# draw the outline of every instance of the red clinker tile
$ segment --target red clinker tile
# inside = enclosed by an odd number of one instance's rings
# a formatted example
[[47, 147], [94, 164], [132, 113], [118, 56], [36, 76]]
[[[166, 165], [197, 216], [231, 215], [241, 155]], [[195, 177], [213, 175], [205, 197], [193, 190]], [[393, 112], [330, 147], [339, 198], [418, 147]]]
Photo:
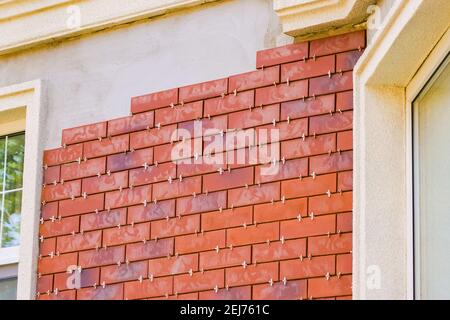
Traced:
[[140, 261], [138, 262], [134, 262], [127, 264], [123, 264], [119, 266], [116, 265], [112, 266], [106, 266], [101, 268], [101, 278], [100, 283], [104, 282], [107, 284], [121, 282], [136, 280], [141, 276], [144, 278], [147, 278], [148, 266], [148, 261]]
[[45, 186], [42, 190], [42, 200], [48, 202], [65, 199], [70, 198], [73, 196], [76, 197], [81, 195], [81, 180], [73, 180], [75, 181], [70, 181], [63, 184], [49, 185]]
[[312, 59], [303, 61], [299, 61], [287, 64], [281, 66], [281, 82], [286, 82], [288, 78], [291, 81], [300, 79], [304, 79], [328, 74], [328, 72], [335, 73], [335, 56], [324, 56], [326, 57], [321, 57], [314, 60]]
[[336, 297], [335, 300], [352, 300], [352, 296], [350, 295], [346, 296], [344, 296]]
[[346, 233], [344, 234], [337, 234], [329, 236], [312, 237], [308, 239], [308, 252], [314, 256], [315, 255], [335, 254], [342, 253], [349, 253], [352, 249], [352, 233]]
[[286, 102], [281, 104], [281, 120], [286, 120], [288, 116], [292, 119], [299, 118], [307, 117], [322, 114], [329, 114], [329, 112], [335, 110], [335, 99], [334, 94], [328, 94], [330, 95], [325, 95], [314, 98], [308, 98], [304, 100], [303, 99]]
[[200, 233], [196, 235], [196, 234], [177, 237], [175, 239], [175, 252], [180, 254], [210, 250], [213, 250], [217, 245], [220, 248], [225, 246], [225, 230], [216, 230], [218, 231], [205, 232], [204, 234]]
[[43, 175], [44, 184], [51, 184], [58, 183], [60, 179], [60, 166], [52, 166], [54, 167], [49, 167], [46, 169], [44, 169], [44, 177]]
[[167, 125], [169, 126], [164, 126], [159, 129], [155, 128], [148, 130], [135, 132], [130, 134], [130, 149], [139, 149], [152, 146], [168, 143], [172, 140], [176, 140], [177, 125]]
[[280, 200], [280, 183], [277, 182], [275, 183], [264, 184], [260, 186], [250, 186], [248, 189], [244, 188], [234, 189], [228, 191], [228, 206], [234, 205], [235, 206], [251, 205], [261, 203], [269, 202], [272, 200]]
[[190, 254], [188, 255], [182, 255], [177, 257], [173, 256], [156, 259], [149, 260], [148, 264], [148, 274], [158, 277], [164, 275], [172, 275], [184, 273], [188, 273], [191, 268], [194, 272], [198, 270], [198, 254]]
[[304, 198], [300, 199], [286, 200], [285, 203], [281, 202], [276, 202], [273, 204], [270, 203], [257, 205], [254, 206], [254, 218], [256, 223], [275, 221], [295, 218], [299, 216], [297, 215], [306, 216], [307, 214], [307, 200]]
[[104, 211], [97, 213], [85, 214], [81, 215], [81, 220], [80, 229], [85, 231], [101, 229], [105, 228], [114, 227], [118, 225], [122, 225], [126, 224], [126, 220], [127, 210], [125, 207], [120, 209], [114, 209], [110, 211]]
[[144, 186], [137, 187], [126, 189], [121, 190], [123, 191], [113, 191], [106, 193], [105, 198], [105, 208], [114, 208], [140, 204], [146, 200], [150, 202], [152, 198], [151, 197], [152, 185], [146, 185]]
[[101, 248], [99, 250], [95, 250], [83, 251], [79, 253], [79, 265], [83, 268], [87, 268], [108, 265], [112, 265], [116, 264], [120, 261], [122, 263], [126, 260], [124, 259], [125, 253], [125, 246], [119, 246], [115, 247]]
[[346, 232], [350, 232], [352, 231], [353, 223], [352, 212], [345, 212], [347, 213], [338, 214], [337, 217], [337, 225], [336, 227], [337, 231]]
[[[81, 270], [81, 274], [79, 271], [74, 271], [79, 278], [79, 282], [80, 288], [91, 287], [95, 284], [99, 285], [100, 275], [100, 268], [95, 268], [93, 269], [85, 269]], [[64, 272], [66, 273], [61, 273], [55, 274], [54, 282], [54, 286], [58, 291], [65, 290], [69, 289], [68, 284], [70, 287], [70, 289], [75, 288], [76, 284], [74, 275], [73, 271], [72, 273]]]
[[77, 290], [77, 300], [123, 300], [123, 285], [121, 282], [120, 284], [108, 285], [104, 288], [100, 287], [94, 288], [86, 288]]
[[95, 177], [87, 178], [83, 179], [83, 192], [90, 194], [115, 190], [119, 189], [120, 187], [125, 188], [128, 186], [128, 172], [124, 171], [125, 172], [119, 172], [113, 173], [109, 175], [104, 175], [100, 177]]
[[56, 238], [48, 238], [50, 239], [45, 239], [41, 242], [39, 244], [39, 254], [43, 256], [48, 255], [52, 252], [55, 253], [56, 251]]
[[256, 106], [273, 104], [302, 98], [308, 95], [308, 81], [306, 80], [291, 82], [289, 86], [287, 84], [283, 84], [257, 89], [256, 90], [255, 104]]
[[44, 220], [48, 220], [49, 219], [53, 216], [53, 217], [57, 217], [58, 215], [58, 202], [53, 202], [51, 203], [45, 203], [45, 204], [41, 206], [41, 216]]
[[42, 293], [46, 293], [47, 291], [51, 292], [53, 287], [53, 275], [47, 275], [45, 276], [41, 276], [41, 277], [37, 279], [37, 292]]
[[353, 125], [353, 111], [348, 111], [341, 114], [337, 113], [332, 116], [328, 115], [323, 115], [310, 118], [310, 128], [309, 126], [310, 135], [330, 132], [342, 131], [347, 130], [351, 130]]
[[156, 109], [161, 107], [168, 106], [172, 103], [176, 104], [178, 100], [178, 89], [172, 89], [149, 94], [131, 98], [131, 113], [137, 113]]
[[324, 277], [318, 278], [308, 279], [308, 296], [313, 298], [328, 297], [348, 295], [352, 295], [352, 278], [350, 274], [345, 276], [337, 277], [332, 277], [328, 280]]
[[[299, 159], [289, 160], [284, 163], [286, 164], [278, 163], [277, 162], [276, 166], [270, 165], [261, 165], [255, 167], [255, 181], [263, 183], [268, 182], [288, 179], [295, 178], [299, 177], [300, 175], [304, 176], [308, 174], [308, 159], [304, 158], [305, 159]], [[273, 167], [269, 172], [265, 171], [271, 166]]]
[[279, 121], [279, 113], [280, 107], [279, 103], [274, 105], [266, 106], [262, 108], [257, 108], [250, 110], [244, 110], [239, 112], [233, 113], [229, 115], [229, 128], [236, 129], [243, 129], [257, 126], [272, 123], [273, 120]]
[[310, 158], [310, 173], [315, 172], [316, 174], [320, 174], [339, 171], [351, 170], [353, 167], [353, 151], [348, 151], [346, 152], [338, 153], [334, 153], [330, 155], [321, 155]]
[[75, 145], [71, 145], [64, 148], [60, 148], [49, 150], [44, 151], [44, 161], [43, 159], [44, 164], [48, 166], [52, 166], [71, 162], [75, 161], [79, 158], [82, 158], [83, 154], [83, 144], [77, 144]]
[[125, 226], [118, 228], [107, 229], [103, 230], [103, 244], [108, 246], [124, 244], [124, 243], [137, 242], [144, 240], [149, 240], [150, 234], [150, 223], [144, 223], [140, 224], [133, 225]]
[[306, 256], [306, 239], [296, 239], [294, 240], [288, 240], [283, 243], [280, 241], [272, 242], [269, 244], [266, 243], [253, 245], [252, 254], [253, 256], [252, 261], [263, 262], [284, 260], [287, 259], [299, 258], [301, 255]]
[[61, 166], [61, 179], [65, 181], [70, 180], [93, 176], [97, 175], [98, 173], [105, 174], [106, 158], [98, 158], [96, 159], [91, 159], [86, 161], [82, 161], [80, 164], [76, 163], [67, 164]]
[[344, 172], [340, 172], [338, 175], [338, 190], [343, 191], [345, 191], [352, 190], [353, 186], [353, 175], [352, 171], [348, 171]]
[[332, 54], [356, 49], [365, 47], [365, 30], [362, 31], [358, 31], [321, 39], [311, 41], [310, 46], [310, 56], [316, 56]]
[[221, 212], [217, 211], [206, 213], [202, 215], [202, 230], [208, 231], [209, 230], [220, 229], [234, 227], [238, 226], [242, 226], [244, 223], [248, 225], [252, 223], [252, 207], [251, 206], [247, 207], [243, 207], [225, 210]]
[[97, 210], [103, 210], [104, 206], [104, 194], [97, 194], [95, 195], [89, 195], [86, 199], [82, 198], [75, 198], [74, 200], [68, 199], [70, 200], [63, 200], [59, 202], [59, 214], [63, 217], [81, 214], [86, 213], [94, 212]]
[[154, 183], [156, 182], [167, 181], [169, 177], [176, 178], [176, 165], [171, 162], [162, 164], [158, 164], [158, 166], [153, 165], [153, 166], [146, 168], [148, 169], [142, 168], [134, 169], [129, 171], [130, 179], [130, 185], [137, 186], [145, 184]]
[[353, 132], [351, 129], [350, 131], [340, 132], [337, 135], [337, 149], [340, 150], [349, 150], [353, 149]]
[[229, 91], [231, 94], [234, 90], [238, 91], [242, 91], [255, 88], [272, 85], [279, 82], [280, 66], [274, 66], [267, 68], [261, 69], [254, 71], [236, 75], [229, 77]]
[[58, 296], [54, 293], [53, 293], [49, 295], [45, 294], [46, 295], [40, 295], [38, 298], [38, 300], [75, 300], [76, 295], [76, 291], [75, 290], [71, 290], [71, 291], [58, 292]]
[[199, 293], [199, 299], [202, 300], [251, 300], [251, 286], [244, 286], [246, 287], [241, 287], [229, 288], [228, 290], [224, 289], [220, 289], [217, 293], [214, 291], [208, 290], [210, 291], [204, 291]]
[[170, 161], [174, 163], [181, 164], [183, 163], [192, 165], [199, 161], [192, 158], [195, 154], [202, 155], [202, 138], [190, 139], [191, 135], [184, 133], [181, 139], [186, 138], [184, 141], [177, 142], [173, 144], [171, 149], [168, 153], [163, 156], [167, 158], [163, 161]]
[[279, 222], [273, 222], [271, 223], [267, 223], [249, 226], [230, 229], [227, 230], [227, 245], [231, 245], [235, 246], [255, 243], [264, 242], [268, 240], [272, 241], [280, 239], [279, 230]]
[[349, 254], [337, 255], [336, 260], [336, 271], [337, 273], [346, 274], [351, 274], [352, 272], [352, 255], [350, 252]]
[[316, 176], [316, 178], [310, 177], [301, 179], [287, 180], [281, 182], [281, 190], [282, 194], [288, 198], [289, 198], [318, 195], [328, 193], [328, 189], [331, 193], [336, 191], [336, 174], [326, 174], [328, 175]]
[[162, 163], [172, 161], [172, 150], [174, 149], [174, 145], [172, 144], [165, 144], [163, 145], [159, 145], [154, 147], [154, 163], [159, 162], [157, 163]]
[[55, 220], [55, 222], [47, 221], [40, 225], [40, 232], [39, 230], [40, 235], [44, 237], [44, 238], [70, 234], [74, 231], [77, 232], [79, 231], [79, 216], [74, 217], [64, 218], [60, 220]]
[[198, 119], [203, 116], [203, 101], [196, 101], [198, 102], [189, 103], [182, 105], [177, 105], [177, 106], [160, 109], [155, 111], [155, 123], [159, 123], [163, 125], [175, 123], [192, 120]]
[[[336, 229], [336, 215], [328, 215], [324, 216], [313, 217], [315, 219], [305, 218], [300, 221], [294, 220], [284, 221], [280, 222], [280, 235], [287, 239], [306, 237], [319, 235], [323, 235], [329, 233], [334, 233]], [[312, 252], [308, 250], [309, 254]]]
[[316, 215], [331, 213], [350, 211], [352, 210], [352, 192], [346, 192], [341, 194], [337, 193], [338, 194], [331, 194], [329, 198], [327, 195], [323, 195], [309, 198], [309, 211], [314, 213]]
[[146, 259], [150, 259], [162, 257], [166, 257], [173, 254], [173, 247], [174, 239], [161, 239], [157, 241], [149, 241], [137, 243], [129, 244], [127, 246], [126, 257], [131, 261], [141, 260]]
[[118, 171], [130, 169], [144, 166], [145, 163], [149, 164], [153, 163], [153, 148], [147, 148], [121, 154], [112, 155], [107, 157], [107, 166], [108, 170], [113, 172]]
[[219, 173], [210, 174], [203, 176], [203, 190], [214, 191], [225, 189], [229, 189], [243, 186], [247, 184], [249, 185], [253, 184], [254, 177], [253, 168], [249, 166], [248, 168], [236, 169], [229, 172], [226, 171], [221, 174]]
[[107, 123], [105, 122], [98, 122], [100, 123], [91, 124], [74, 128], [66, 129], [62, 130], [62, 145], [66, 144], [68, 145], [86, 141], [93, 140], [106, 137]]
[[253, 299], [256, 300], [302, 300], [307, 298], [307, 280], [297, 280], [295, 281], [290, 281], [285, 284], [281, 282], [275, 283], [271, 286], [264, 284], [253, 286]]
[[186, 131], [191, 135], [189, 136], [195, 138], [219, 134], [221, 130], [226, 131], [227, 127], [228, 115], [219, 115], [210, 118], [212, 119], [204, 118], [200, 121], [193, 121], [183, 122], [178, 124], [178, 134], [177, 136], [182, 138], [182, 135], [179, 133], [186, 133]]
[[336, 110], [342, 110], [340, 111], [348, 110], [352, 110], [353, 108], [353, 91], [344, 91], [346, 92], [341, 92], [336, 94]]
[[226, 191], [219, 191], [221, 192], [208, 193], [208, 195], [204, 194], [197, 195], [195, 198], [191, 196], [186, 197], [177, 199], [177, 214], [182, 215], [218, 210], [220, 207], [225, 208], [226, 206]]
[[182, 294], [172, 295], [167, 296], [169, 297], [164, 296], [162, 297], [152, 298], [146, 299], [149, 300], [198, 300], [198, 294], [200, 293], [195, 292], [193, 293]]
[[222, 94], [227, 92], [228, 79], [227, 78], [223, 79], [215, 80], [187, 86], [186, 86], [179, 89], [179, 101], [189, 102], [191, 101], [200, 100], [212, 97], [219, 96]]
[[84, 157], [91, 158], [108, 155], [127, 151], [129, 147], [129, 134], [124, 134], [126, 135], [117, 136], [109, 138], [102, 139], [101, 141], [97, 140], [98, 141], [92, 141], [84, 143]]
[[226, 285], [233, 286], [249, 285], [250, 284], [267, 283], [268, 286], [270, 280], [277, 281], [278, 279], [278, 262], [272, 262], [270, 263], [266, 263], [254, 265], [254, 264], [246, 266], [246, 269], [242, 266], [230, 268], [226, 268]]
[[141, 283], [139, 281], [127, 282], [124, 285], [124, 289], [125, 293], [124, 296], [125, 300], [143, 299], [144, 298], [163, 296], [167, 294], [173, 294], [173, 277], [163, 277], [161, 278], [156, 278], [152, 280], [149, 279], [145, 280]]
[[153, 221], [151, 224], [151, 238], [160, 238], [176, 236], [186, 234], [194, 233], [200, 230], [200, 215], [188, 215], [190, 216], [177, 217], [166, 220]]
[[69, 266], [77, 266], [77, 259], [78, 253], [74, 252], [76, 253], [62, 254], [58, 256], [54, 256], [53, 258], [49, 257], [44, 257], [38, 261], [38, 273], [43, 275], [53, 273], [61, 272], [65, 272]]
[[197, 176], [198, 177], [193, 177], [185, 178], [180, 182], [179, 180], [175, 180], [171, 183], [167, 182], [163, 182], [154, 184], [153, 193], [153, 199], [162, 200], [170, 198], [186, 196], [191, 195], [195, 192], [197, 194], [201, 193], [201, 177]]
[[342, 74], [337, 73], [332, 75], [331, 77], [325, 76], [309, 79], [309, 95], [311, 96], [316, 95], [327, 94], [336, 92], [341, 91], [351, 90], [353, 87], [353, 76], [351, 70]]
[[108, 136], [113, 136], [118, 135], [135, 131], [144, 130], [148, 128], [153, 127], [154, 123], [154, 112], [152, 111], [150, 112], [142, 113], [126, 117], [116, 119], [108, 121]]
[[[177, 166], [177, 170], [178, 174], [180, 174], [184, 177], [203, 174], [211, 173], [216, 172], [221, 168], [223, 168], [226, 161], [225, 154], [221, 153], [220, 155], [214, 155], [220, 160], [215, 163], [210, 164], [206, 162], [208, 158], [199, 156], [198, 161], [192, 161], [192, 163], [182, 163], [180, 162]], [[225, 160], [221, 161], [222, 157]]]
[[336, 55], [336, 70], [341, 71], [348, 71], [353, 69], [361, 55], [362, 55], [363, 51], [359, 51], [357, 50], [355, 51], [347, 52]]
[[250, 245], [245, 247], [239, 247], [231, 249], [223, 249], [218, 251], [220, 252], [212, 251], [204, 252], [200, 253], [200, 269], [215, 269], [241, 265], [245, 260], [249, 265], [251, 261], [251, 249]]
[[254, 90], [239, 93], [235, 95], [234, 94], [230, 94], [224, 97], [219, 97], [211, 99], [205, 100], [205, 107], [204, 114], [206, 117], [221, 114], [247, 109], [251, 106], [253, 107], [254, 103]]
[[286, 277], [288, 280], [293, 279], [305, 278], [318, 277], [324, 276], [328, 273], [335, 274], [335, 255], [330, 255], [328, 256], [312, 257], [311, 260], [305, 258], [302, 260], [299, 259], [283, 261], [280, 262], [280, 278]]
[[99, 231], [85, 232], [83, 234], [79, 234], [63, 236], [57, 238], [57, 251], [61, 253], [71, 252], [92, 249], [101, 246], [102, 233], [99, 229]]
[[[308, 130], [308, 118], [292, 120], [289, 124], [286, 122], [281, 122], [277, 123], [275, 127], [272, 125], [268, 125], [256, 128], [257, 138], [258, 142], [269, 142], [273, 143], [290, 139], [301, 137], [303, 133], [307, 134]], [[265, 136], [261, 136], [261, 129], [265, 129], [267, 133], [267, 139], [265, 140], [261, 139]], [[262, 163], [261, 159], [258, 160]], [[258, 156], [261, 157], [261, 154]]]
[[219, 288], [224, 288], [224, 269], [207, 271], [203, 273], [199, 272], [195, 273], [191, 276], [188, 274], [178, 275], [174, 277], [174, 292], [181, 293], [189, 292], [206, 290], [210, 289], [211, 290], [217, 286]]
[[156, 203], [149, 203], [146, 207], [143, 205], [134, 206], [128, 208], [128, 224], [135, 222], [135, 223], [155, 220], [164, 219], [168, 217], [175, 217], [175, 200], [171, 199], [173, 200], [160, 201]]
[[308, 57], [308, 42], [302, 42], [300, 43], [291, 44], [275, 48], [259, 51], [257, 53], [257, 60], [256, 67], [258, 68], [270, 66], [303, 59], [304, 57]]

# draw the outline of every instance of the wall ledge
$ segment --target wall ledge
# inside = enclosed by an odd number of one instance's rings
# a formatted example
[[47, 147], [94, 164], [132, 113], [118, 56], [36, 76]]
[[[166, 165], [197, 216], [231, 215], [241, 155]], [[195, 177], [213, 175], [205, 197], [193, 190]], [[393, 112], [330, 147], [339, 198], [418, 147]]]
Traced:
[[376, 1], [373, 0], [274, 0], [274, 9], [280, 19], [284, 33], [294, 37], [307, 38], [309, 34], [318, 34], [323, 33], [328, 36], [331, 33], [338, 33], [347, 32], [353, 29], [358, 29], [369, 15], [367, 8]]
[[162, 15], [190, 7], [193, 7], [220, 0], [138, 0], [122, 1], [100, 0], [93, 1], [71, 0], [35, 0], [31, 1], [19, 0], [0, 0], [0, 49], [0, 55], [9, 53], [47, 43], [61, 40], [130, 22]]

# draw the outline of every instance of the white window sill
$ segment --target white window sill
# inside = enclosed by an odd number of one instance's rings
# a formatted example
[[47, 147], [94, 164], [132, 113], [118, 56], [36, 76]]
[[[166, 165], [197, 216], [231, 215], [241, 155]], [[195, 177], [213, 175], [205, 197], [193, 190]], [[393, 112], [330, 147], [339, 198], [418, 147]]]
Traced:
[[18, 263], [19, 262], [19, 258], [20, 246], [16, 246], [14, 247], [4, 248], [0, 248], [0, 266], [5, 265]]

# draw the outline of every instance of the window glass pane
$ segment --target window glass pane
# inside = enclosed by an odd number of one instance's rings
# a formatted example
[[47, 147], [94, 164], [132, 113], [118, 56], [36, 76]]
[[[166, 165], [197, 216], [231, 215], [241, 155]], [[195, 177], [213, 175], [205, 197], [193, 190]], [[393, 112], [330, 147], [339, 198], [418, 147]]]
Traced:
[[3, 189], [3, 179], [4, 173], [5, 147], [5, 138], [0, 138], [0, 193]]
[[17, 278], [12, 278], [10, 279], [6, 279], [0, 280], [0, 300], [13, 300], [17, 299]]
[[8, 247], [15, 246], [19, 245], [20, 237], [20, 231], [21, 209], [22, 190], [14, 192], [6, 193], [4, 197], [3, 212], [3, 218], [2, 241], [2, 247]]
[[19, 134], [21, 135], [8, 136], [7, 149], [7, 160], [6, 183], [5, 190], [12, 190], [17, 189], [22, 187], [23, 166], [24, 162], [24, 146], [25, 138], [24, 134]]

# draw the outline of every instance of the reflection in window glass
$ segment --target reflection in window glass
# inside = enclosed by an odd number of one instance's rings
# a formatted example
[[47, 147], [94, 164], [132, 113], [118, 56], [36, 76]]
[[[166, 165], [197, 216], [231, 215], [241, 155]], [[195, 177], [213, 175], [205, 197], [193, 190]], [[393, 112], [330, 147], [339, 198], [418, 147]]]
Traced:
[[13, 278], [9, 279], [0, 279], [0, 300], [13, 300], [17, 299], [17, 278]]
[[23, 133], [14, 135], [6, 136], [0, 138], [0, 224], [0, 248], [18, 246], [20, 237], [21, 203], [22, 198], [23, 176], [24, 150], [25, 136]]

